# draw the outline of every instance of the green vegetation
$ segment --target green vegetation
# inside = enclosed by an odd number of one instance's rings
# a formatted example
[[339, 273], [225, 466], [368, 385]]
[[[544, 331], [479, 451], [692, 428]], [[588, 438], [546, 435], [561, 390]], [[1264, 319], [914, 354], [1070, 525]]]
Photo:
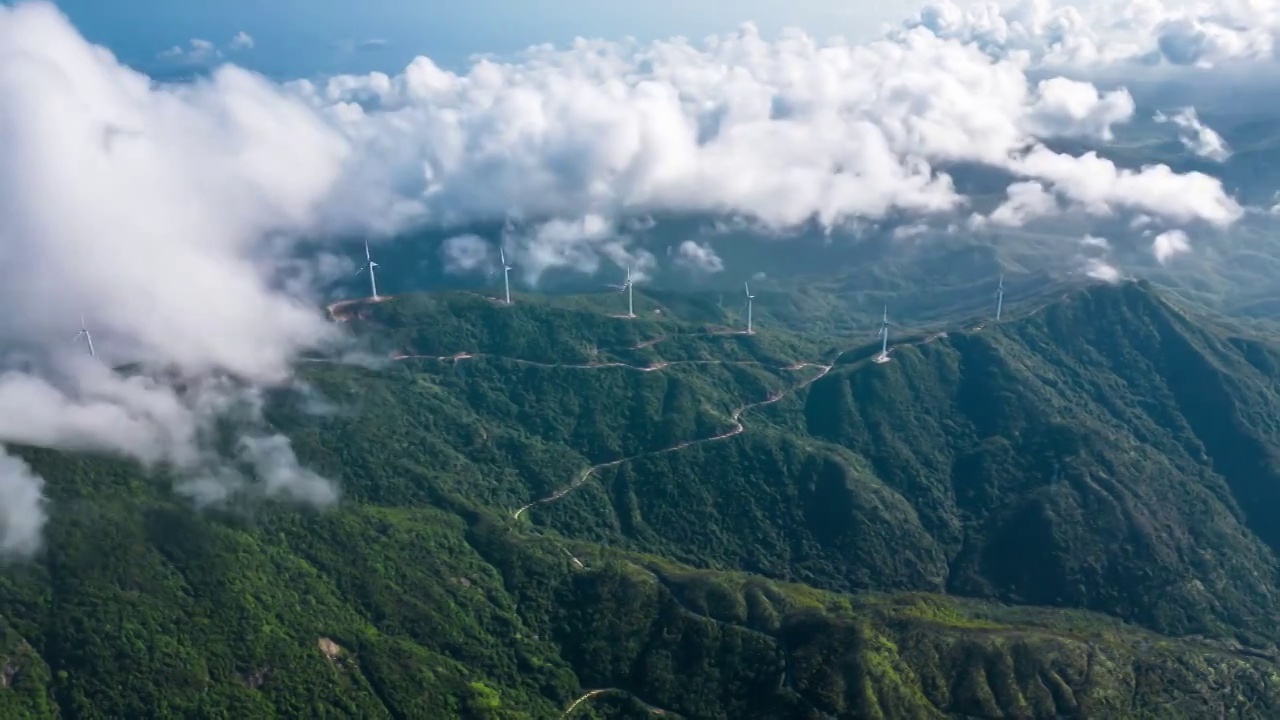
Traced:
[[[467, 294], [404, 297], [356, 310], [347, 319], [375, 356], [418, 355], [371, 368], [307, 362], [302, 373], [314, 393], [273, 397], [269, 413], [309, 466], [342, 482], [344, 502], [322, 514], [266, 505], [201, 515], [170, 496], [165, 479], [114, 459], [15, 448], [48, 482], [52, 504], [46, 551], [37, 561], [0, 568], [0, 718], [558, 718], [647, 718], [659, 711], [688, 718], [1276, 717], [1280, 712], [1278, 556], [1280, 548], [1280, 346], [1263, 335], [1188, 315], [1146, 284], [1084, 289], [981, 329], [957, 322], [941, 337], [905, 330], [889, 364], [869, 363], [869, 343], [771, 329], [751, 337], [710, 332], [714, 302], [646, 297], [643, 320], [610, 319], [582, 300], [525, 302], [508, 308]], [[571, 493], [512, 518], [515, 510], [567, 487], [591, 466], [626, 459], [597, 471]]]

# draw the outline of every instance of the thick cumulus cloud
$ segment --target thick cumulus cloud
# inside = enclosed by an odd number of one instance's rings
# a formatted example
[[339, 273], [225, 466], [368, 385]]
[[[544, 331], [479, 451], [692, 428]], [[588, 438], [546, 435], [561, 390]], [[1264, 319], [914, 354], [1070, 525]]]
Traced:
[[1081, 137], [1111, 140], [1113, 136], [1112, 126], [1131, 120], [1135, 109], [1134, 101], [1127, 91], [1122, 89], [1101, 92], [1090, 83], [1059, 77], [1039, 81], [1037, 88], [1038, 102], [1028, 117], [1027, 128], [1040, 137]]
[[1032, 220], [1054, 214], [1059, 210], [1059, 203], [1054, 195], [1046, 191], [1041, 183], [1033, 181], [1012, 183], [1006, 190], [1007, 199], [986, 218], [976, 217], [974, 223], [980, 226], [986, 222], [1001, 226], [1021, 226]]
[[991, 2], [964, 4], [948, 0], [934, 0], [905, 23], [906, 31], [923, 27], [942, 37], [973, 44], [995, 55], [1019, 56], [1048, 67], [1093, 68], [1121, 63], [1209, 68], [1230, 62], [1272, 59], [1280, 26], [1280, 5], [1274, 0], [1226, 0], [1208, 3], [1197, 0], [1078, 0], [1068, 3], [1045, 0], [1019, 0], [1001, 5]]
[[1151, 247], [1155, 257], [1161, 265], [1166, 265], [1178, 256], [1190, 252], [1191, 248], [1190, 238], [1184, 230], [1174, 229], [1160, 233], [1153, 239]]
[[1241, 211], [1216, 179], [1199, 173], [1175, 173], [1165, 167], [1121, 168], [1091, 155], [1078, 156], [1051, 151], [1041, 141], [1062, 137], [1104, 142], [1136, 111], [1133, 99], [1123, 87], [1101, 91], [1090, 83], [1059, 77], [1031, 81], [1019, 57], [996, 57], [921, 26], [867, 45], [820, 43], [797, 31], [767, 41], [751, 26], [697, 45], [681, 40], [646, 44], [579, 41], [569, 49], [533, 48], [513, 63], [482, 59], [459, 75], [420, 56], [399, 75], [338, 76], [322, 82], [300, 81], [287, 86], [361, 149], [342, 194], [351, 201], [333, 209], [338, 224], [377, 217], [384, 227], [412, 221], [455, 225], [479, 218], [556, 222], [542, 243], [523, 243], [520, 261], [533, 275], [552, 266], [588, 269], [603, 226], [616, 227], [618, 216], [699, 213], [744, 216], [772, 229], [812, 222], [828, 227], [852, 220], [954, 212], [967, 204], [945, 169], [961, 162], [987, 165], [1033, 183], [1068, 206], [1099, 215], [1135, 210], [1186, 222], [1230, 223]]
[[[41, 3], [0, 8], [0, 222], [0, 347], [0, 442], [111, 452], [176, 468], [187, 483], [236, 474], [212, 449], [215, 419], [238, 407], [248, 437], [273, 437], [257, 410], [262, 387], [289, 383], [291, 362], [300, 351], [333, 341], [333, 331], [316, 309], [311, 282], [290, 282], [280, 274], [292, 264], [290, 236], [313, 227], [317, 207], [339, 180], [350, 144], [311, 110], [260, 77], [229, 65], [194, 83], [163, 87], [118, 63], [108, 52], [87, 43], [54, 7]], [[267, 494], [322, 499], [324, 492], [281, 488], [294, 479], [314, 491], [315, 478], [276, 470], [293, 452], [277, 440], [268, 457], [259, 451], [238, 464], [260, 468]], [[25, 501], [33, 483], [7, 462], [0, 506]], [[85, 346], [69, 342], [84, 316], [99, 357], [85, 357]], [[139, 362], [145, 372], [117, 373], [107, 367]], [[324, 273], [324, 261], [306, 271]]]

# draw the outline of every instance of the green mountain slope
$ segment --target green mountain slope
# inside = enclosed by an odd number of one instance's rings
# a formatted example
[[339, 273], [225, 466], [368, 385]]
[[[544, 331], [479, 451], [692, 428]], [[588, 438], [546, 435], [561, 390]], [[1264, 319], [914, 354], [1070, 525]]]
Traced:
[[833, 375], [810, 394], [806, 415], [813, 434], [859, 451], [883, 481], [910, 499], [932, 536], [950, 559], [947, 588], [968, 595], [997, 595], [1013, 601], [1093, 608], [1135, 620], [1165, 631], [1224, 633], [1244, 625], [1273, 639], [1270, 620], [1276, 612], [1275, 569], [1277, 491], [1275, 418], [1280, 418], [1273, 368], [1248, 357], [1267, 358], [1266, 345], [1243, 342], [1195, 323], [1147, 288], [1130, 285], [1085, 292], [1023, 320], [905, 350], [880, 378], [853, 371]]
[[396, 298], [343, 314], [375, 356], [403, 356], [360, 367], [313, 361], [302, 371], [314, 394], [273, 397], [269, 414], [308, 465], [341, 481], [344, 502], [324, 514], [260, 506], [200, 515], [170, 498], [165, 479], [110, 459], [16, 448], [49, 482], [52, 521], [41, 559], [0, 568], [0, 717], [255, 717], [468, 718], [652, 718], [657, 711], [690, 718], [1272, 717], [1280, 711], [1280, 666], [1275, 662], [1276, 425], [1280, 345], [1187, 317], [1148, 286], [1092, 288], [995, 326], [903, 335], [891, 362], [876, 365], [858, 341], [769, 330], [750, 336], [725, 334], [676, 302], [633, 322], [601, 315], [588, 302], [499, 304], [465, 295]]

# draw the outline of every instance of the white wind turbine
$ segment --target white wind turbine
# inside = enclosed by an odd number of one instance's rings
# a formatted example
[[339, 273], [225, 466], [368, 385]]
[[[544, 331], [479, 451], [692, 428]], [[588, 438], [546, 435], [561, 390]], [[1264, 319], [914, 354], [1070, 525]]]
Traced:
[[881, 363], [888, 362], [890, 359], [887, 349], [887, 345], [890, 323], [887, 318], [887, 304], [883, 311], [882, 322], [878, 334], [882, 339], [882, 352], [874, 358], [874, 362]]
[[628, 312], [626, 317], [631, 318], [635, 318], [633, 300], [633, 278], [630, 266], [626, 267], [626, 277], [625, 282], [621, 285], [610, 285], [610, 287], [617, 288], [620, 293], [624, 291], [628, 293]]
[[376, 262], [372, 261], [368, 241], [365, 239], [366, 265], [359, 268], [356, 274], [363, 272], [368, 271], [370, 279], [371, 291], [371, 299], [375, 301], [380, 300], [377, 290], [374, 269], [379, 266]]
[[90, 331], [87, 328], [83, 314], [81, 320], [82, 327], [75, 337], [75, 340], [79, 340], [82, 336], [85, 340], [89, 353], [91, 357], [96, 357], [96, 354], [92, 340]]
[[504, 279], [505, 303], [509, 305], [511, 304], [511, 299], [509, 283], [509, 271], [514, 268], [509, 265], [505, 259], [505, 251], [500, 247], [500, 260], [501, 260]]
[[752, 320], [753, 304], [752, 302], [755, 296], [750, 293], [748, 284], [744, 281], [744, 289], [746, 297], [747, 320], [746, 325], [746, 334], [753, 334], [753, 324]]
[[1001, 317], [1004, 291], [1003, 288], [1003, 274], [1000, 275], [999, 284], [996, 292], [997, 302], [997, 306], [995, 320], [999, 321]]

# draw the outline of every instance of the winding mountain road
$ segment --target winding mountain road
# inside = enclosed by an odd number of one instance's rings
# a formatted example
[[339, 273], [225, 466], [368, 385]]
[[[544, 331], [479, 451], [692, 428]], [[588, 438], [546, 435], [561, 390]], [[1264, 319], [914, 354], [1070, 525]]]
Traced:
[[[667, 447], [592, 465], [584, 470], [569, 484], [546, 496], [533, 501], [515, 510], [512, 515], [513, 520], [517, 520], [532, 508], [557, 501], [584, 485], [597, 471], [642, 458], [678, 451], [694, 445], [726, 440], [744, 432], [746, 428], [740, 418], [748, 410], [777, 402], [787, 395], [805, 388], [828, 374], [836, 366], [807, 362], [799, 362], [778, 369], [792, 371], [813, 367], [821, 369], [816, 375], [783, 391], [772, 394], [766, 399], [744, 405], [734, 410], [730, 417], [733, 427], [725, 432], [714, 436], [689, 440]], [[710, 360], [693, 360], [659, 361], [647, 366], [642, 366], [619, 362], [595, 362], [571, 364], [543, 362], [490, 354], [461, 352], [447, 356], [412, 354], [400, 354], [392, 356], [393, 362], [417, 359], [456, 363], [465, 359], [490, 358], [536, 367], [552, 369], [577, 369], [590, 370], [610, 368], [626, 369], [641, 372], [652, 372], [676, 365], [685, 364], [753, 365], [762, 367], [767, 364], [758, 361]], [[890, 355], [900, 347], [929, 343], [946, 336], [946, 332], [939, 332], [918, 340], [888, 347]], [[628, 347], [633, 350], [649, 347], [666, 340], [666, 335]]]
[[515, 511], [512, 516], [516, 521], [527, 511], [533, 507], [554, 502], [586, 483], [595, 472], [641, 458], [654, 456], [677, 451], [695, 445], [725, 440], [742, 433], [746, 428], [739, 418], [748, 410], [777, 402], [790, 393], [795, 392], [815, 382], [830, 372], [834, 366], [809, 363], [799, 363], [782, 369], [797, 370], [807, 367], [818, 367], [821, 371], [810, 378], [786, 390], [773, 394], [764, 400], [744, 405], [733, 411], [730, 418], [733, 426], [730, 430], [715, 436], [685, 441], [665, 448], [649, 451], [603, 463], [596, 464], [586, 469], [570, 484], [547, 496], [529, 503]]
[[651, 715], [678, 718], [684, 717], [674, 712], [657, 707], [647, 703], [628, 691], [618, 688], [603, 688], [588, 691], [571, 703], [561, 715], [562, 720], [569, 717], [581, 704], [595, 697], [606, 694], [617, 694], [627, 696], [644, 707]]
[[[641, 372], [652, 372], [678, 365], [732, 365], [772, 367], [760, 361], [748, 360], [660, 360], [646, 366], [636, 365], [614, 361], [579, 363], [574, 364], [564, 363], [549, 363], [506, 356], [481, 353], [460, 353], [452, 356], [445, 356], [402, 354], [391, 356], [392, 361], [401, 361], [418, 359], [445, 362], [456, 362], [467, 359], [488, 358], [500, 360], [516, 364], [549, 369], [581, 369], [588, 370], [612, 368], [626, 369]], [[810, 364], [802, 363], [777, 369], [794, 370]]]

